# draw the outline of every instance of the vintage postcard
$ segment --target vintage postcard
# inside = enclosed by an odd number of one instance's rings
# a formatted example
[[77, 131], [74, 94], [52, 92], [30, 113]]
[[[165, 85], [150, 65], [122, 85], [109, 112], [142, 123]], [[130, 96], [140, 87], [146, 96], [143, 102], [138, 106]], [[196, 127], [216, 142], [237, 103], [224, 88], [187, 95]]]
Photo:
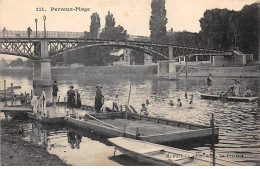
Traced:
[[259, 32], [260, 2], [255, 0], [95, 0], [0, 0], [0, 87], [1, 155], [0, 166], [169, 166], [260, 166], [260, 140], [259, 59]]

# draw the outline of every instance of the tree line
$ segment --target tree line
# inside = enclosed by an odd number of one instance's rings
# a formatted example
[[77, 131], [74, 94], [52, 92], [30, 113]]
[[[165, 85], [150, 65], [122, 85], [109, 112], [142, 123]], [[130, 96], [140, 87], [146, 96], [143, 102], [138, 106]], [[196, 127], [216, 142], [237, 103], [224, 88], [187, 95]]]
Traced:
[[165, 6], [165, 0], [152, 0], [151, 9], [152, 7], [152, 12], [150, 20], [150, 29], [151, 33], [150, 35], [151, 41], [158, 42], [164, 42], [184, 46], [190, 46], [223, 50], [227, 50], [233, 47], [237, 47], [241, 51], [245, 53], [254, 54], [255, 61], [258, 59], [259, 49], [259, 10], [259, 6], [256, 2], [250, 5], [246, 5], [239, 11], [230, 10], [226, 9], [217, 9], [206, 10], [203, 17], [199, 20], [201, 28], [201, 31], [198, 33], [194, 33], [186, 31], [178, 32], [174, 32], [172, 28], [167, 33], [166, 28], [167, 20]]

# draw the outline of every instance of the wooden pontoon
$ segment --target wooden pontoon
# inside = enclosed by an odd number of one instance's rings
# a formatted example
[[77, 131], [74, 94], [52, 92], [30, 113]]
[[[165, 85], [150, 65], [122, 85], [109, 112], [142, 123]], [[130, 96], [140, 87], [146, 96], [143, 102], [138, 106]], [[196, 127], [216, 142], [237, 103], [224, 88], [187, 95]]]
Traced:
[[[69, 125], [75, 126], [79, 128], [91, 130], [106, 136], [109, 137], [114, 137], [123, 136], [130, 138], [136, 138], [140, 140], [156, 143], [164, 143], [176, 141], [180, 141], [192, 139], [196, 139], [200, 138], [211, 137], [212, 133], [212, 128], [209, 126], [200, 125], [181, 122], [167, 119], [141, 115], [133, 113], [128, 113], [128, 118], [129, 119], [125, 120], [125, 112], [111, 112], [105, 114], [101, 113], [103, 117], [106, 116], [106, 118], [102, 118], [102, 122], [98, 119], [99, 113], [96, 112], [95, 119], [91, 118], [83, 119], [77, 119], [69, 117], [67, 119]], [[215, 128], [215, 134], [217, 139], [219, 130]], [[124, 128], [126, 122], [126, 129], [124, 133]]]
[[[131, 139], [123, 137], [115, 137], [117, 138], [112, 138], [108, 139], [110, 143], [112, 143], [115, 147], [117, 149], [124, 154], [128, 156], [141, 162], [147, 163], [147, 164], [159, 166], [166, 165], [189, 166], [213, 166], [212, 159], [187, 151], [179, 149], [161, 145], [138, 140]], [[220, 158], [216, 159], [215, 165], [220, 166], [241, 166], [242, 164], [237, 163], [224, 160], [225, 159], [218, 159]]]
[[200, 97], [203, 99], [215, 100], [224, 99], [231, 101], [244, 102], [251, 102], [256, 101], [260, 98], [258, 97], [240, 97], [232, 96], [228, 96], [224, 98], [221, 97], [221, 95], [213, 94], [200, 93]]

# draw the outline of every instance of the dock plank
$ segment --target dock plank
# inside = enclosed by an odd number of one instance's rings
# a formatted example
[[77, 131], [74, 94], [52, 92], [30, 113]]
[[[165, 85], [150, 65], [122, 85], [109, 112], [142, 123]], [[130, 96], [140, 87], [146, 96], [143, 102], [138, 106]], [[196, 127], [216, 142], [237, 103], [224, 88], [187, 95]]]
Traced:
[[[142, 121], [127, 120], [126, 125], [126, 131], [130, 132], [131, 133], [136, 133], [137, 128], [142, 136], [147, 136], [152, 135], [169, 133], [185, 131], [189, 131], [188, 129], [177, 127], [165, 125], [157, 124], [152, 122]], [[123, 119], [116, 119], [110, 120], [112, 119], [107, 119], [102, 121], [115, 126], [119, 128], [123, 129], [125, 124], [125, 120]], [[99, 122], [92, 120], [91, 120], [91, 122], [99, 124], [97, 123]]]

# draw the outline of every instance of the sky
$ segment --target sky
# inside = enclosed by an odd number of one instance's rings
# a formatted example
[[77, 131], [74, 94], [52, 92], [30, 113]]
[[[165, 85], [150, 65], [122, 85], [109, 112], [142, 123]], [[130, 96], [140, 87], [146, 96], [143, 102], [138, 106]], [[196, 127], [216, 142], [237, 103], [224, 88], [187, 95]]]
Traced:
[[[43, 31], [43, 15], [46, 15], [46, 25], [47, 31], [61, 31], [78, 32], [89, 31], [90, 23], [91, 22], [90, 17], [92, 13], [96, 12], [99, 14], [101, 21], [101, 30], [105, 24], [105, 16], [107, 15], [108, 9], [115, 16], [116, 25], [121, 25], [126, 29], [128, 34], [135, 35], [150, 36], [149, 21], [151, 13], [151, 0], [0, 0], [0, 30], [4, 27], [8, 30], [15, 30], [26, 31], [29, 26], [35, 31], [35, 18], [38, 18], [38, 30]], [[244, 5], [251, 4], [260, 0], [166, 0], [165, 4], [168, 18], [167, 30], [173, 29], [175, 31], [182, 31], [184, 30], [192, 32], [200, 32], [200, 26], [199, 19], [203, 17], [203, 13], [208, 9], [221, 8], [225, 8], [238, 11], [242, 9]], [[85, 8], [89, 8], [89, 11], [51, 11], [52, 8], [77, 8], [75, 7]], [[36, 11], [37, 6], [39, 8], [43, 7], [45, 11]]]

